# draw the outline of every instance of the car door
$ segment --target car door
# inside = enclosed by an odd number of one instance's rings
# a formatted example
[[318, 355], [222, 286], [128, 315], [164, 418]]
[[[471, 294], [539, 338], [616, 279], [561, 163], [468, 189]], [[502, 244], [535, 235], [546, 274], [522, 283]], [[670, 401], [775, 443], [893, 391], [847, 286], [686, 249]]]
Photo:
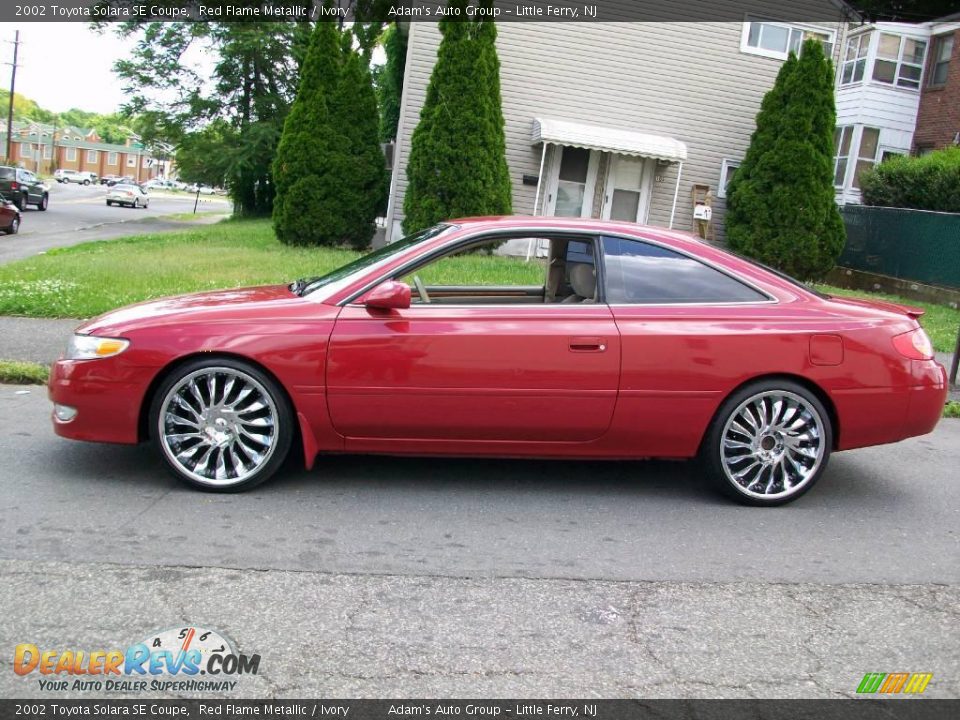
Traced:
[[[598, 302], [582, 303], [545, 302], [542, 291], [539, 301], [532, 302], [526, 287], [514, 291], [500, 284], [488, 293], [501, 293], [503, 299], [485, 297], [482, 289], [465, 290], [461, 287], [437, 295], [439, 302], [417, 303], [401, 310], [377, 311], [356, 302], [346, 305], [338, 316], [329, 344], [327, 371], [328, 408], [335, 429], [349, 438], [472, 441], [545, 442], [587, 442], [602, 436], [609, 427], [616, 401], [620, 366], [620, 337], [609, 306]], [[515, 263], [532, 262], [543, 271], [545, 262], [518, 256]], [[503, 266], [513, 274], [525, 269], [505, 259]], [[457, 292], [471, 301], [458, 302]]]

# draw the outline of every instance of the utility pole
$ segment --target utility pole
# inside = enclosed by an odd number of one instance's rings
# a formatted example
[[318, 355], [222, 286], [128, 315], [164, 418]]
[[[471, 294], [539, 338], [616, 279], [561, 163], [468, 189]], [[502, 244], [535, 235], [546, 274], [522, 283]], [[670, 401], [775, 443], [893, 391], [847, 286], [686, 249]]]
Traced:
[[19, 29], [15, 33], [13, 60], [11, 72], [10, 92], [7, 125], [6, 161], [10, 164], [12, 155], [12, 132], [14, 108], [15, 76], [16, 78], [18, 52], [19, 44]]

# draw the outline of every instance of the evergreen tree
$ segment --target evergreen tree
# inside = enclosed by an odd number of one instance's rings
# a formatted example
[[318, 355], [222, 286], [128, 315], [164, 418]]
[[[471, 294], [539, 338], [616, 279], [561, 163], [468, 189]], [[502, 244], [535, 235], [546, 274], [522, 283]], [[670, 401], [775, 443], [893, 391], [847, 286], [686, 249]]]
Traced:
[[304, 61], [297, 96], [286, 119], [273, 164], [273, 175], [276, 195], [273, 208], [273, 224], [277, 236], [283, 243], [303, 245], [335, 244], [346, 230], [338, 221], [341, 214], [337, 191], [337, 175], [343, 164], [339, 152], [345, 143], [339, 129], [332, 125], [328, 106], [331, 96], [336, 89], [341, 69], [341, 53], [338, 31], [332, 22], [320, 21], [315, 27]]
[[841, 216], [834, 200], [833, 177], [833, 138], [835, 122], [832, 63], [825, 57], [820, 41], [811, 39], [804, 42], [800, 59], [791, 57], [781, 69], [773, 88], [764, 99], [745, 160], [734, 177], [728, 194], [727, 235], [730, 247], [802, 279], [813, 279], [826, 273], [835, 263], [845, 243], [845, 232]]
[[383, 47], [387, 59], [381, 70], [380, 79], [378, 86], [379, 104], [381, 116], [380, 137], [384, 143], [395, 139], [398, 126], [407, 48], [407, 35], [395, 24], [388, 27], [383, 36]]
[[389, 186], [389, 175], [379, 141], [379, 121], [376, 99], [369, 72], [361, 56], [347, 45], [343, 50], [345, 58], [337, 87], [332, 97], [330, 106], [331, 124], [341, 130], [344, 144], [333, 155], [342, 158], [343, 164], [339, 179], [338, 199], [343, 216], [342, 220], [343, 234], [340, 240], [348, 242], [357, 249], [367, 248], [376, 230], [375, 218], [385, 212]]
[[[438, 23], [442, 38], [418, 124], [412, 136], [410, 157], [407, 168], [408, 186], [404, 202], [404, 229], [409, 232], [427, 227], [445, 219], [468, 216], [511, 213], [511, 186], [505, 155], [505, 143], [499, 79], [499, 63], [495, 49], [496, 29], [492, 21], [445, 20]], [[466, 17], [467, 0], [450, 0], [449, 8], [458, 9], [460, 18]]]
[[336, 245], [348, 243], [358, 248], [367, 248], [375, 231], [374, 219], [385, 210], [389, 179], [378, 139], [379, 119], [370, 74], [362, 57], [351, 48], [351, 35], [340, 32], [332, 22], [319, 22], [315, 28], [304, 62], [299, 90], [284, 126], [273, 167], [276, 197], [273, 202], [273, 224], [277, 236], [283, 243], [301, 245]]

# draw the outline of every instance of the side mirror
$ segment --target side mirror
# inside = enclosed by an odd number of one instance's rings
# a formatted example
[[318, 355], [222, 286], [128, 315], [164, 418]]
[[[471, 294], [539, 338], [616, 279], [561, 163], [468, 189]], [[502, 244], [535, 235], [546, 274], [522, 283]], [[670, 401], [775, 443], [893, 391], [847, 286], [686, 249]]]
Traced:
[[378, 286], [368, 293], [364, 301], [365, 306], [369, 309], [383, 310], [402, 309], [410, 308], [411, 302], [411, 291], [409, 286], [400, 282], [389, 280]]

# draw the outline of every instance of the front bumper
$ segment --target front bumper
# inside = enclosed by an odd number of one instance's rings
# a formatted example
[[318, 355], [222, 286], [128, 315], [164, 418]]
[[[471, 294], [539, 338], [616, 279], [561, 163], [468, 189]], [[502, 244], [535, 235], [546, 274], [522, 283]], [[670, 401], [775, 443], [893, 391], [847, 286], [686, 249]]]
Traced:
[[59, 360], [52, 366], [47, 394], [53, 403], [75, 409], [76, 413], [69, 421], [62, 421], [52, 414], [54, 432], [61, 437], [87, 441], [132, 444], [138, 443], [140, 409], [149, 381], [149, 373], [146, 369], [124, 367], [114, 358], [93, 360]]

